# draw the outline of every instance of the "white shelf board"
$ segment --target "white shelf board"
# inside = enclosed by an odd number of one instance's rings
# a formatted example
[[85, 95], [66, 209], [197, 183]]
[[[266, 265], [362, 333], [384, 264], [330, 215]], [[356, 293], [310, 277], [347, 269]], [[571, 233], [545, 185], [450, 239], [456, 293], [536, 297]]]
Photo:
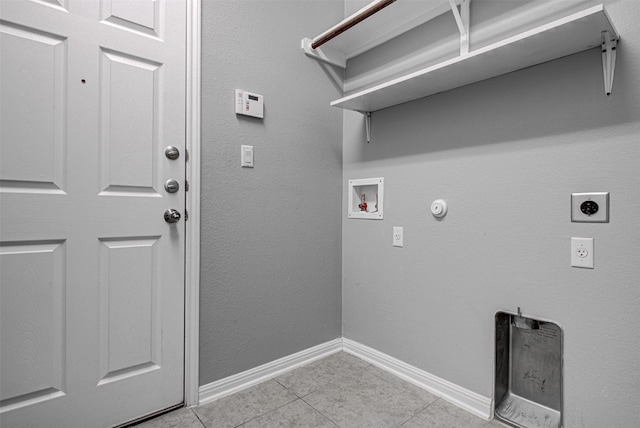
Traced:
[[[449, 0], [398, 0], [386, 7], [323, 45], [320, 49], [341, 52], [346, 60], [369, 50], [442, 14], [451, 11], [451, 6]], [[314, 42], [333, 32], [337, 28], [357, 15], [369, 6], [366, 6], [314, 38]], [[461, 0], [456, 0], [456, 4], [460, 4]]]
[[331, 106], [365, 112], [372, 112], [501, 75], [593, 48], [602, 44], [602, 31], [609, 31], [612, 36], [620, 38], [602, 5], [598, 5], [463, 55], [358, 92], [331, 102]]

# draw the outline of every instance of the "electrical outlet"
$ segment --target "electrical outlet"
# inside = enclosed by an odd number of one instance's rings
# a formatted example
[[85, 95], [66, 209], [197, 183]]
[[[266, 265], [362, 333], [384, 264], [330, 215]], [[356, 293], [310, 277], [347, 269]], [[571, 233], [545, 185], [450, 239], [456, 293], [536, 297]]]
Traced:
[[587, 268], [594, 269], [594, 242], [593, 238], [571, 238], [571, 266], [574, 267]]
[[393, 246], [398, 247], [403, 247], [403, 227], [393, 227], [393, 235], [392, 240]]
[[588, 222], [609, 223], [609, 192], [593, 192], [591, 193], [572, 193], [571, 198], [571, 222]]

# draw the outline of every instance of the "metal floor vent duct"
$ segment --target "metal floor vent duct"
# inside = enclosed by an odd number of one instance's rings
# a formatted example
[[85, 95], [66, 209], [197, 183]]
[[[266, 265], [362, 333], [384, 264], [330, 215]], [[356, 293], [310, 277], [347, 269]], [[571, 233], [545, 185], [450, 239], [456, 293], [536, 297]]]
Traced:
[[496, 356], [495, 363], [495, 415], [497, 419], [508, 425], [519, 428], [561, 428], [562, 424], [563, 370], [563, 336], [561, 328], [555, 323], [523, 317], [518, 309], [518, 315], [499, 311], [495, 317]]

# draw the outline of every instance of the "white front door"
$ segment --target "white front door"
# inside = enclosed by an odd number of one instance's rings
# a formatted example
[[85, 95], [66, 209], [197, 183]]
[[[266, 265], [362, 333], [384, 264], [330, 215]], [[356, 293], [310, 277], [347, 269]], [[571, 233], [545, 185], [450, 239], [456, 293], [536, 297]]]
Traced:
[[[182, 0], [0, 0], [0, 390], [0, 426], [10, 427], [86, 428], [112, 426], [183, 402], [184, 343], [185, 69], [186, 2]], [[173, 207], [183, 215], [177, 223], [166, 223], [163, 213]], [[165, 156], [165, 146], [177, 146], [181, 156], [174, 161]], [[166, 192], [164, 182], [175, 178], [181, 187], [177, 193]]]

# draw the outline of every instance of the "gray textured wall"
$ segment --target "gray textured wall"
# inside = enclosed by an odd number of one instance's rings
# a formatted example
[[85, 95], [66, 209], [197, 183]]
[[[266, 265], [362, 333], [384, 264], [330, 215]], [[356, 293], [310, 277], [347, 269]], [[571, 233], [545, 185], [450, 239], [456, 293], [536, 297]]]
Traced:
[[[515, 311], [519, 305], [526, 315], [554, 320], [564, 329], [565, 427], [640, 427], [640, 396], [640, 266], [636, 249], [640, 236], [640, 173], [640, 25], [640, 2], [633, 0], [606, 0], [605, 5], [621, 35], [613, 94], [604, 96], [600, 50], [595, 49], [524, 70], [374, 113], [371, 144], [364, 143], [363, 118], [359, 113], [345, 112], [343, 202], [346, 208], [346, 180], [381, 176], [385, 178], [385, 217], [383, 221], [348, 219], [343, 209], [343, 309], [344, 335], [484, 396], [493, 396], [494, 313], [501, 310]], [[573, 8], [577, 2], [477, 1], [472, 3], [472, 49], [498, 35], [515, 34], [543, 12], [549, 15]], [[605, 224], [570, 223], [570, 193], [605, 190], [611, 193], [611, 223]], [[350, 83], [382, 69], [382, 59], [398, 62], [405, 57], [390, 44], [350, 61]], [[570, 268], [570, 237], [595, 238], [595, 270]], [[449, 214], [440, 221], [433, 218], [428, 207], [437, 197], [449, 201]], [[404, 226], [404, 248], [392, 248], [392, 226]], [[454, 37], [455, 25], [451, 19], [451, 34], [439, 34], [440, 38]], [[596, 2], [580, 2], [586, 7]]]
[[[344, 1], [207, 1], [202, 1], [202, 202], [200, 336], [200, 385], [206, 384], [341, 336], [341, 240], [342, 112], [327, 105], [340, 94], [315, 61], [304, 56], [300, 48], [300, 39], [317, 34], [343, 17]], [[265, 96], [265, 120], [235, 116], [233, 91], [237, 88], [259, 93]], [[240, 148], [242, 144], [254, 145], [255, 169], [240, 169]]]

